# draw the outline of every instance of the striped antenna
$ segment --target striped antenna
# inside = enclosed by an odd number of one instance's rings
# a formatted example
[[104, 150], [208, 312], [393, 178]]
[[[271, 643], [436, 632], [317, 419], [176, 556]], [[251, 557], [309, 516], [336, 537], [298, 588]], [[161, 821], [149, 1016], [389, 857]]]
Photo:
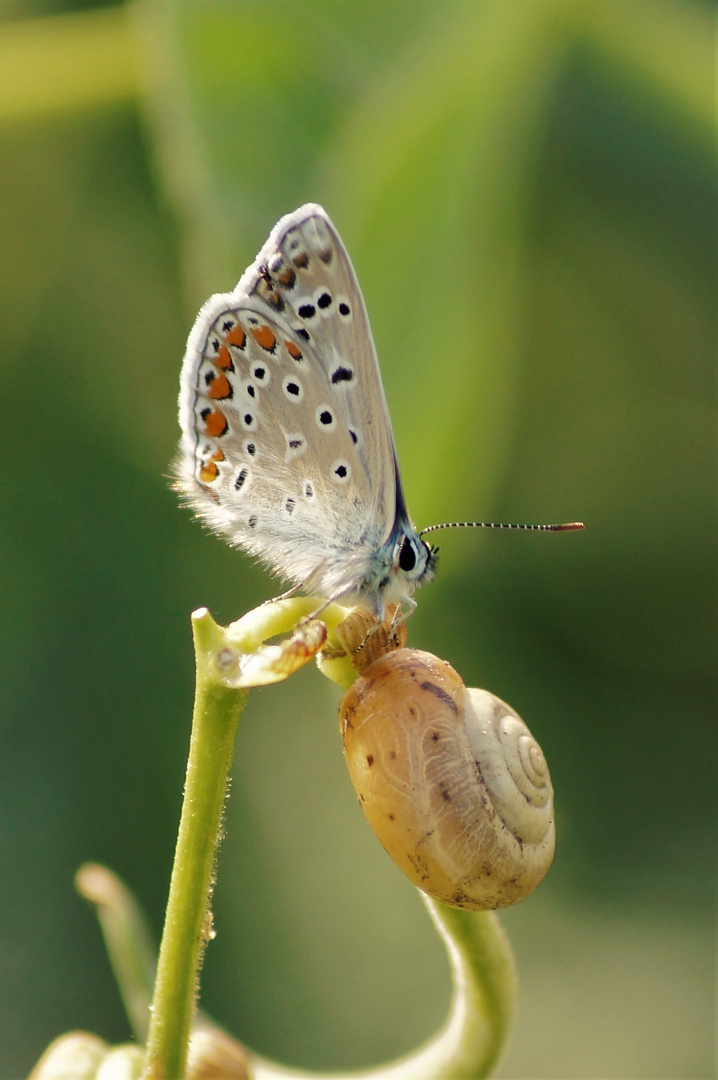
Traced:
[[476, 527], [474, 528], [510, 529], [532, 531], [571, 531], [584, 530], [584, 522], [573, 522], [558, 524], [519, 524], [476, 522], [451, 522], [432, 525], [420, 531], [419, 535], [423, 536], [432, 532], [443, 529]]

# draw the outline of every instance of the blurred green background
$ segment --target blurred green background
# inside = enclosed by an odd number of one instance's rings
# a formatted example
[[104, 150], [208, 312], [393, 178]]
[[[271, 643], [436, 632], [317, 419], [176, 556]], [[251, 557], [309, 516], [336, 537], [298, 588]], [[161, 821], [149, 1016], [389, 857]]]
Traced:
[[[166, 481], [177, 438], [176, 397], [183, 344], [201, 301], [232, 286], [280, 216], [311, 198], [328, 207], [354, 259], [374, 326], [412, 516], [419, 525], [458, 518], [531, 521], [585, 519], [584, 535], [442, 534], [439, 578], [420, 594], [409, 642], [451, 660], [469, 684], [489, 688], [520, 710], [545, 749], [556, 789], [559, 846], [554, 868], [536, 895], [504, 916], [522, 976], [519, 1023], [500, 1076], [518, 1078], [698, 1078], [713, 1076], [715, 524], [712, 472], [716, 262], [714, 6], [689, 0], [514, 0], [510, 2], [168, 2], [149, 0], [131, 7], [5, 1], [0, 38], [0, 293], [4, 506], [0, 528], [3, 662], [0, 757], [0, 1077], [21, 1077], [57, 1033], [83, 1027], [117, 1042], [129, 1033], [93, 916], [73, 892], [73, 872], [86, 859], [107, 862], [136, 892], [160, 932], [181, 795], [194, 681], [188, 613], [202, 603], [226, 623], [277, 590], [263, 571], [207, 533], [180, 508]], [[449, 998], [446, 962], [417, 895], [386, 857], [363, 821], [345, 772], [336, 725], [337, 693], [311, 669], [284, 685], [254, 693], [240, 730], [214, 909], [217, 932], [202, 973], [204, 1008], [253, 1048], [288, 1063], [323, 1069], [361, 1067], [408, 1049], [441, 1023]]]

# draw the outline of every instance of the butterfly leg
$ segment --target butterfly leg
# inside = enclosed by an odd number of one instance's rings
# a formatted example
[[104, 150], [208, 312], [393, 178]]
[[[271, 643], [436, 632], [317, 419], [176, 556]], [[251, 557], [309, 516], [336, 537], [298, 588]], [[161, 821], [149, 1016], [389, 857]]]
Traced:
[[292, 587], [283, 593], [275, 597], [263, 601], [260, 607], [279, 602], [290, 598], [296, 594], [302, 587], [301, 583]]
[[410, 598], [405, 598], [401, 603], [389, 608], [389, 613], [385, 610], [383, 604], [381, 613], [377, 615], [377, 620], [367, 633], [357, 652], [361, 652], [367, 645], [372, 637], [379, 631], [383, 631], [383, 637], [387, 646], [392, 642], [394, 647], [400, 647], [406, 638], [406, 632], [403, 631], [402, 639], [399, 638], [399, 632], [404, 626], [409, 616], [417, 606], [416, 601]]
[[410, 597], [406, 597], [400, 604], [397, 604], [394, 610], [391, 623], [392, 635], [398, 627], [404, 625], [417, 606], [417, 602]]

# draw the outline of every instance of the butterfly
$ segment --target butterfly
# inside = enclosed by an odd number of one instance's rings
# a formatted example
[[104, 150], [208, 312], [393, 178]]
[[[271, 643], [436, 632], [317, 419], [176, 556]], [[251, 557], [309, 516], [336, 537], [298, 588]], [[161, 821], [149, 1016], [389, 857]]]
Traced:
[[438, 551], [422, 538], [436, 529], [464, 527], [557, 531], [583, 529], [582, 522], [548, 525], [459, 522], [434, 525], [417, 532], [408, 515], [385, 395], [365, 304], [352, 263], [331, 220], [321, 205], [309, 203], [282, 218], [231, 293], [213, 295], [202, 308], [190, 334], [182, 367], [179, 409], [182, 436], [176, 469], [178, 489], [208, 526], [265, 563], [273, 574], [293, 583], [286, 596], [301, 588], [326, 600], [360, 604], [381, 622], [389, 604], [404, 619], [417, 606], [412, 596], [417, 587], [434, 576]]
[[179, 488], [201, 519], [235, 545], [258, 557], [275, 574], [311, 595], [364, 606], [381, 622], [390, 603], [407, 615], [415, 606], [413, 591], [435, 574], [436, 550], [424, 541], [409, 519], [380, 371], [363, 296], [352, 263], [330, 218], [321, 206], [309, 203], [282, 218], [232, 292], [212, 296], [202, 308], [190, 334], [182, 367], [179, 409], [182, 437], [177, 468]]

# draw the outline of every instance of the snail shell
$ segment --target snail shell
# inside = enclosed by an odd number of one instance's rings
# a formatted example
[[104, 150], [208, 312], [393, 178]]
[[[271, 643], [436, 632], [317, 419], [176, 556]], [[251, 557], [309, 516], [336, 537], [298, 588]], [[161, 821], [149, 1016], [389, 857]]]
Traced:
[[525, 724], [510, 706], [486, 691], [466, 688], [452, 666], [432, 655], [415, 649], [399, 649], [376, 660], [353, 684], [340, 707], [340, 726], [350, 776], [366, 818], [388, 853], [412, 882], [435, 899], [460, 909], [490, 910], [518, 903], [540, 883], [552, 862], [555, 842], [552, 789], [545, 758]]

